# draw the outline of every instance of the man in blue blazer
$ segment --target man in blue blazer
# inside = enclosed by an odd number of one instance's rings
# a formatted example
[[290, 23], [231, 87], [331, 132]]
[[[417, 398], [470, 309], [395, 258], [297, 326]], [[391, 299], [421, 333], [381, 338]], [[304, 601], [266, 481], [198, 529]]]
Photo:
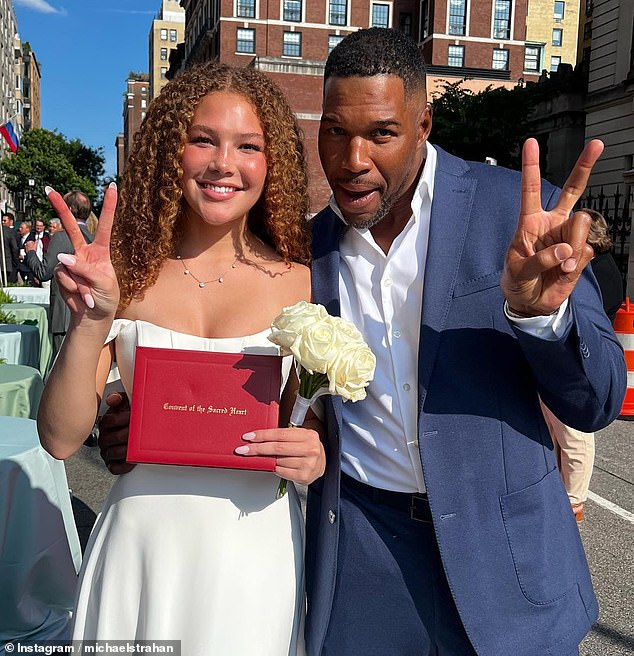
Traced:
[[586, 267], [593, 253], [586, 243], [590, 217], [580, 212], [569, 216], [603, 147], [596, 141], [587, 145], [562, 192], [540, 180], [537, 143], [529, 139], [523, 152], [523, 174], [462, 160], [428, 144], [432, 113], [426, 99], [424, 62], [415, 43], [397, 31], [375, 28], [350, 34], [333, 50], [326, 64], [319, 146], [322, 165], [334, 194], [331, 204], [314, 218], [313, 300], [356, 324], [377, 356], [377, 372], [364, 401], [342, 404], [340, 397], [325, 397], [327, 469], [324, 477], [310, 487], [307, 511], [307, 650], [312, 656], [427, 656], [572, 656], [599, 612], [576, 523], [556, 468], [553, 446], [539, 408], [538, 394], [562, 421], [587, 432], [602, 428], [618, 415], [625, 388], [624, 357], [603, 310], [596, 282]]

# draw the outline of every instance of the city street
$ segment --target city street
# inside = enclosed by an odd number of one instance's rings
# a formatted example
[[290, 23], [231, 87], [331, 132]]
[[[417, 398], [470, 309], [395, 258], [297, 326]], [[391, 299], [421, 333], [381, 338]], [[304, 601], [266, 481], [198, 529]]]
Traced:
[[[596, 460], [591, 486], [591, 498], [586, 505], [586, 518], [580, 527], [601, 608], [600, 619], [582, 645], [581, 656], [621, 656], [634, 653], [634, 516], [634, 422], [618, 420], [596, 435]], [[113, 478], [105, 468], [99, 456], [98, 449], [85, 446], [66, 463], [69, 485], [73, 492], [73, 503], [83, 548], [102, 501], [109, 489]]]

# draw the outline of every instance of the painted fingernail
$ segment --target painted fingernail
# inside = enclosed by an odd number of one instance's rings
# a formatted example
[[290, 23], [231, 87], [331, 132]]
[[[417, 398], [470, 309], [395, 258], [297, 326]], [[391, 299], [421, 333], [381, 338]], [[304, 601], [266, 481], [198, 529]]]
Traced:
[[561, 261], [562, 261], [567, 257], [565, 249], [561, 248], [562, 247], [557, 247], [555, 250], [555, 256]]
[[48, 186], [45, 186], [45, 193], [47, 196], [52, 192], [55, 190], [50, 186], [46, 185]]
[[251, 441], [255, 439], [256, 435], [254, 432], [249, 432], [242, 435], [242, 439], [247, 441]]
[[91, 294], [88, 293], [83, 296], [84, 301], [88, 308], [92, 309], [95, 307], [95, 303], [93, 298]]
[[117, 185], [116, 182], [112, 181], [109, 185], [108, 187], [111, 189], [117, 189]]
[[59, 253], [57, 256], [58, 261], [63, 264], [67, 266], [72, 266], [76, 264], [76, 257], [70, 254], [63, 253]]
[[243, 446], [238, 447], [235, 449], [235, 453], [240, 455], [244, 455], [249, 453], [250, 449], [251, 448], [247, 445], [243, 445]]

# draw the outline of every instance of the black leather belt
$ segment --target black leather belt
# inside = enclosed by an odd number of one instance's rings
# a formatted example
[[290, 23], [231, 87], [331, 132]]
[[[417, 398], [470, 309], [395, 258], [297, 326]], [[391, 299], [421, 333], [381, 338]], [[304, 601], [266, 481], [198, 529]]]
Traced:
[[341, 485], [363, 496], [376, 504], [383, 505], [409, 514], [411, 520], [427, 523], [433, 523], [428, 497], [426, 493], [405, 493], [382, 489], [370, 486], [342, 473], [341, 476]]

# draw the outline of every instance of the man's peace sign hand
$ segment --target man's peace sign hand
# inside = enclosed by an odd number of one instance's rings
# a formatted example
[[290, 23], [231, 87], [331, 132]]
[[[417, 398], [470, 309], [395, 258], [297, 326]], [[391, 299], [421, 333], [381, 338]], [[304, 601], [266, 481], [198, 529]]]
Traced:
[[62, 294], [75, 320], [85, 316], [96, 321], [105, 318], [112, 319], [118, 306], [119, 298], [119, 288], [110, 257], [110, 237], [117, 201], [117, 188], [112, 182], [105, 192], [103, 205], [93, 243], [87, 244], [75, 218], [60, 194], [48, 186], [46, 192], [48, 197], [62, 223], [74, 250], [74, 255], [63, 253], [58, 255], [59, 264], [54, 271]]
[[501, 280], [501, 288], [511, 310], [523, 316], [547, 315], [556, 311], [572, 292], [581, 273], [593, 256], [593, 250], [586, 242], [591, 222], [590, 216], [583, 212], [570, 213], [586, 187], [592, 168], [603, 151], [603, 142], [595, 140], [588, 143], [579, 157], [563, 188], [556, 205], [552, 210], [546, 211], [541, 207], [541, 181], [539, 165], [539, 148], [535, 139], [528, 139], [524, 144], [522, 156], [522, 172], [521, 207], [517, 230], [507, 252]]

